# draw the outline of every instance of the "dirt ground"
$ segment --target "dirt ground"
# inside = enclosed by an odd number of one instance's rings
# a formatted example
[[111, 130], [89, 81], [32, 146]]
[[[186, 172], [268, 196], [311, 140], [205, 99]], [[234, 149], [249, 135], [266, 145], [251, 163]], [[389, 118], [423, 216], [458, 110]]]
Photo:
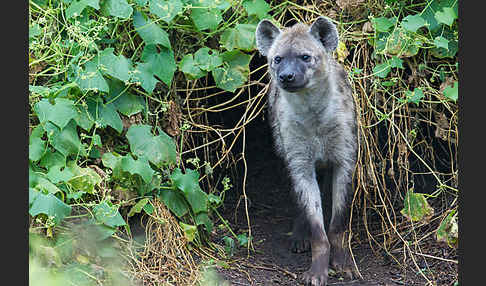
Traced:
[[[300, 275], [310, 266], [311, 258], [310, 252], [299, 254], [292, 253], [289, 249], [289, 234], [292, 224], [294, 208], [290, 194], [290, 185], [285, 173], [283, 163], [276, 156], [272, 149], [272, 143], [267, 123], [260, 120], [254, 123], [248, 129], [246, 145], [246, 153], [248, 170], [246, 190], [249, 201], [249, 214], [254, 245], [254, 250], [248, 254], [247, 248], [239, 248], [229, 262], [230, 268], [216, 267], [221, 278], [233, 285], [302, 285], [299, 280]], [[352, 244], [354, 257], [363, 279], [347, 281], [335, 273], [329, 277], [328, 285], [384, 285], [388, 286], [401, 285], [427, 285], [426, 280], [416, 269], [409, 258], [400, 266], [380, 249], [373, 251], [367, 241], [357, 242], [353, 240]], [[457, 280], [457, 264], [449, 261], [422, 256], [418, 256], [417, 262], [429, 279], [436, 285], [453, 285]], [[225, 201], [224, 216], [230, 223], [236, 233], [246, 232], [248, 228], [243, 200], [236, 210], [238, 196], [229, 196]], [[427, 241], [428, 245], [423, 248], [429, 255], [457, 261], [457, 253], [446, 246], [437, 244], [432, 236]], [[238, 192], [242, 190], [232, 190]]]

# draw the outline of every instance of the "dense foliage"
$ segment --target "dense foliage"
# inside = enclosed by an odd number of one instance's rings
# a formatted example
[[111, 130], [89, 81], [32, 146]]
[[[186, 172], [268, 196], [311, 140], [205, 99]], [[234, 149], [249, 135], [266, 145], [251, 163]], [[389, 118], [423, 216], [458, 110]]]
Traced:
[[[287, 18], [297, 17], [299, 11], [308, 12], [308, 18], [318, 14], [312, 7], [287, 1], [234, 0], [29, 0], [29, 213], [31, 217], [31, 231], [53, 237], [55, 229], [67, 221], [83, 218], [98, 231], [97, 240], [102, 241], [121, 228], [130, 231], [127, 219], [138, 213], [153, 214], [153, 199], [159, 199], [178, 219], [187, 239], [199, 245], [214, 228], [213, 217], [231, 186], [227, 177], [216, 182], [211, 190], [202, 189], [200, 179], [212, 175], [214, 165], [197, 157], [183, 159], [185, 144], [191, 130], [197, 129], [188, 110], [181, 112], [179, 107], [187, 103], [180, 94], [192, 88], [215, 88], [216, 93], [237, 94], [250, 85], [250, 62], [256, 53], [254, 32], [259, 19], [270, 18], [282, 23]], [[344, 10], [333, 16], [340, 29], [341, 39], [336, 56], [347, 68], [361, 106], [363, 131], [365, 137], [377, 127], [393, 123], [395, 113], [404, 112], [408, 117], [412, 108], [434, 109], [436, 105], [451, 113], [447, 134], [439, 134], [445, 141], [456, 138], [458, 87], [457, 75], [458, 33], [458, 0], [402, 1], [395, 0], [369, 1], [336, 1]], [[410, 223], [428, 221], [435, 213], [427, 200], [438, 197], [445, 191], [457, 198], [457, 170], [453, 161], [451, 175], [437, 170], [424, 155], [423, 167], [416, 173], [429, 172], [437, 179], [437, 191], [428, 194], [415, 192], [409, 183], [397, 183], [397, 187], [406, 189], [401, 198], [401, 213]], [[455, 201], [443, 207], [437, 238], [453, 246], [457, 243], [457, 205]], [[420, 131], [407, 125], [403, 143], [387, 145], [423, 154], [418, 138]], [[385, 183], [361, 181], [362, 188], [386, 190]], [[231, 233], [240, 245], [247, 245], [249, 236]], [[228, 254], [234, 247], [233, 238], [224, 237]], [[411, 166], [398, 164], [400, 174], [411, 172]], [[357, 171], [359, 179], [378, 170], [370, 170]], [[369, 157], [369, 162], [378, 161], [364, 147], [362, 153]], [[358, 59], [352, 58], [363, 54], [364, 46], [373, 51]], [[398, 161], [394, 152], [390, 146], [390, 161]], [[379, 93], [384, 102], [373, 99], [373, 93]], [[234, 105], [251, 104], [250, 98]], [[354, 9], [359, 16], [343, 12]], [[359, 25], [358, 35], [350, 30]], [[429, 75], [419, 80], [417, 75]], [[394, 106], [387, 110], [390, 101]]]

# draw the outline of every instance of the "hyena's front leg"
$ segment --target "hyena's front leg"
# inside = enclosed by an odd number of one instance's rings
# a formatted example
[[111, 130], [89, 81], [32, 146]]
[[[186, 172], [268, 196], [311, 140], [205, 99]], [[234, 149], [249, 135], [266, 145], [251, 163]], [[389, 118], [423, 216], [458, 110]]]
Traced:
[[349, 198], [352, 194], [352, 169], [344, 165], [339, 166], [335, 166], [332, 177], [332, 215], [329, 227], [329, 238], [331, 245], [331, 252], [330, 261], [331, 267], [338, 272], [342, 272], [349, 278], [353, 279], [354, 270], [349, 249], [347, 243], [345, 232], [348, 222], [349, 202]]
[[291, 176], [296, 194], [298, 205], [304, 216], [310, 235], [310, 241], [312, 253], [312, 263], [310, 269], [303, 274], [303, 279], [306, 285], [319, 286], [327, 285], [330, 250], [330, 244], [325, 231], [322, 210], [322, 204], [319, 187], [316, 179], [316, 175], [312, 164], [296, 166], [290, 164]]
[[293, 227], [292, 231], [291, 244], [290, 248], [292, 252], [297, 253], [301, 253], [306, 252], [310, 250], [310, 239], [311, 235], [306, 215], [300, 208], [299, 213], [294, 220]]

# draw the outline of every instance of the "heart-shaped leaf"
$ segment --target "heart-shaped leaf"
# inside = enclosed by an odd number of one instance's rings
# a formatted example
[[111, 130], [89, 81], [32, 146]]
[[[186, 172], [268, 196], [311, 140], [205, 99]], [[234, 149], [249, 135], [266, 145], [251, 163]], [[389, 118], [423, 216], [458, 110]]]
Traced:
[[409, 15], [402, 19], [401, 26], [406, 30], [411, 32], [415, 32], [420, 28], [425, 26], [426, 25], [426, 21], [418, 14], [414, 15]]
[[410, 220], [414, 222], [421, 221], [426, 221], [433, 215], [434, 211], [432, 207], [428, 203], [424, 195], [420, 193], [414, 193], [413, 190], [409, 190], [405, 197], [404, 203], [404, 207], [401, 211], [402, 215], [403, 215]]
[[160, 27], [154, 22], [147, 21], [143, 14], [137, 11], [133, 15], [133, 24], [137, 32], [143, 40], [147, 45], [152, 44], [159, 44], [165, 47], [170, 49], [171, 47], [167, 32]]
[[71, 207], [59, 199], [52, 193], [45, 194], [35, 190], [29, 187], [29, 200], [30, 204], [29, 213], [31, 216], [35, 216], [39, 214], [44, 214], [48, 216], [53, 218], [53, 221], [58, 224], [67, 216], [71, 214]]
[[170, 164], [175, 163], [176, 157], [176, 153], [175, 144], [171, 137], [170, 137], [162, 131], [159, 136], [153, 136], [151, 133], [151, 126], [147, 125], [132, 125], [127, 132], [126, 136], [129, 142], [131, 152], [139, 157], [144, 157], [157, 166], [160, 167], [165, 164]]

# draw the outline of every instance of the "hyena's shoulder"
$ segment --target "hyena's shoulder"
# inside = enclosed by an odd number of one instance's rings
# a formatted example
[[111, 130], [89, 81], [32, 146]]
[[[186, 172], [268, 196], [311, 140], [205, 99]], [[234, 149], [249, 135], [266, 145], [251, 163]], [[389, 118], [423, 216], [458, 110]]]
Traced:
[[340, 93], [350, 93], [352, 92], [352, 88], [348, 77], [348, 74], [343, 66], [339, 63], [332, 59], [331, 64], [334, 77], [333, 77], [337, 87], [337, 91]]
[[347, 72], [343, 66], [337, 62], [333, 60], [332, 63], [333, 79], [336, 89], [334, 90], [338, 93], [338, 97], [341, 98], [342, 102], [344, 108], [354, 113], [355, 107], [354, 99], [352, 95], [352, 87]]

